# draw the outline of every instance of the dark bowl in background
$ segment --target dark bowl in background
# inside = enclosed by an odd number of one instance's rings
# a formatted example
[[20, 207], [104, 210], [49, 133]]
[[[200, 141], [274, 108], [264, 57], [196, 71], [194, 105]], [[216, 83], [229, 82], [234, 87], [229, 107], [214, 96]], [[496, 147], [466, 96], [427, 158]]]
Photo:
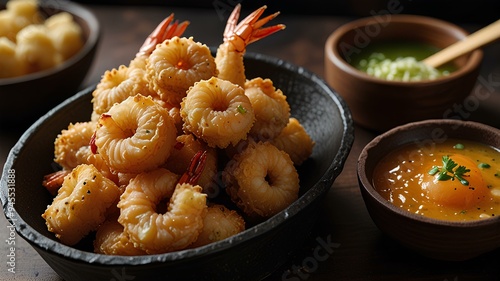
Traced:
[[476, 141], [500, 149], [500, 129], [472, 121], [437, 119], [431, 119], [402, 125], [392, 129], [376, 137], [364, 148], [359, 156], [357, 171], [360, 189], [369, 214], [378, 228], [399, 243], [427, 257], [439, 260], [456, 261], [464, 261], [496, 249], [500, 246], [500, 217], [469, 221], [448, 221], [435, 219], [411, 213], [394, 205], [380, 195], [375, 189], [372, 183], [373, 171], [379, 161], [391, 151], [401, 146], [411, 143], [421, 144], [426, 149], [432, 149], [432, 142], [452, 138]]
[[[353, 122], [348, 108], [344, 102], [323, 80], [307, 70], [278, 59], [258, 54], [247, 53], [245, 57], [246, 75], [250, 78], [258, 76], [273, 79], [274, 86], [284, 91], [291, 108], [291, 114], [299, 120], [315, 142], [313, 154], [299, 169], [301, 184], [299, 199], [283, 211], [263, 222], [252, 226], [243, 232], [227, 239], [203, 247], [156, 255], [126, 257], [122, 256], [109, 256], [92, 253], [91, 241], [83, 241], [74, 247], [63, 245], [49, 232], [41, 215], [53, 199], [41, 185], [43, 176], [52, 172], [54, 139], [70, 122], [89, 121], [92, 109], [91, 102], [93, 87], [81, 91], [62, 103], [42, 117], [26, 131], [10, 152], [3, 171], [0, 196], [7, 219], [16, 221], [16, 230], [20, 237], [28, 241], [46, 262], [65, 280], [110, 280], [122, 275], [138, 280], [258, 280], [270, 274], [285, 262], [291, 254], [301, 246], [310, 233], [319, 212], [321, 202], [342, 170], [354, 140]], [[7, 181], [10, 171], [15, 171], [15, 206], [12, 217], [8, 216], [8, 201], [9, 197]]]
[[[58, 1], [39, 1], [39, 10], [48, 17], [63, 11], [70, 13], [74, 19], [81, 27], [85, 43], [79, 52], [58, 66], [38, 72], [11, 78], [0, 78], [0, 119], [0, 128], [4, 130], [23, 131], [49, 110], [76, 93], [79, 89], [93, 62], [100, 38], [100, 25], [94, 14], [87, 8], [79, 4], [65, 0]], [[0, 5], [0, 9], [5, 9], [5, 5]]]

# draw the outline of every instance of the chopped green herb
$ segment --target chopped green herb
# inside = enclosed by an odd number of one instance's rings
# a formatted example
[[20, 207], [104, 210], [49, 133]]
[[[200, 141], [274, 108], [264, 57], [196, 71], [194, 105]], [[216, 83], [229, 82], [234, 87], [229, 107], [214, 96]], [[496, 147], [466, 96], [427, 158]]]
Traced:
[[437, 173], [439, 172], [439, 167], [437, 166], [433, 166], [429, 172], [428, 171], [429, 175], [433, 176]]
[[242, 105], [238, 105], [237, 109], [238, 111], [239, 112], [243, 114], [247, 112], [247, 111]]
[[453, 147], [454, 149], [463, 150], [465, 148], [463, 144], [459, 143], [455, 144]]
[[485, 168], [486, 169], [492, 167], [487, 163], [481, 163], [477, 166], [480, 168]]
[[461, 184], [466, 186], [470, 184], [464, 177], [467, 172], [470, 172], [470, 169], [468, 169], [464, 166], [460, 166], [456, 163], [448, 156], [443, 156], [442, 159], [443, 166], [433, 166], [428, 173], [432, 176], [438, 174], [437, 179], [441, 181], [452, 180], [456, 179], [460, 181]]

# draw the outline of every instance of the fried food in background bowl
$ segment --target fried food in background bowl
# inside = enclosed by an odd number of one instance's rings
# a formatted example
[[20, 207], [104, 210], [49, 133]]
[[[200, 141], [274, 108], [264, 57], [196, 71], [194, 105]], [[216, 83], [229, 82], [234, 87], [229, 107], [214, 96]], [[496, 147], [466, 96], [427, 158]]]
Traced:
[[11, 0], [1, 7], [0, 21], [2, 26], [0, 44], [0, 54], [2, 58], [0, 74], [0, 97], [3, 101], [0, 106], [0, 127], [5, 130], [11, 130], [21, 132], [46, 112], [75, 93], [80, 87], [92, 64], [98, 44], [100, 33], [100, 27], [97, 19], [90, 10], [81, 5], [68, 1], [39, 2], [27, 0]]

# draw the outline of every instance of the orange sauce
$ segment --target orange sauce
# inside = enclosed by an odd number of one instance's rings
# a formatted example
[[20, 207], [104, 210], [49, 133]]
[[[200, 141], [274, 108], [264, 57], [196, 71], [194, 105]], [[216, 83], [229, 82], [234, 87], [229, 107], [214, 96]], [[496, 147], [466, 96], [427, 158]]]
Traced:
[[[394, 205], [413, 213], [438, 219], [453, 221], [462, 221], [488, 218], [500, 215], [500, 151], [492, 147], [477, 142], [454, 139], [448, 139], [441, 143], [435, 143], [431, 146], [420, 147], [416, 144], [409, 144], [386, 155], [376, 166], [373, 175], [373, 185], [380, 194]], [[444, 166], [443, 156], [447, 157], [457, 164], [450, 172], [442, 172], [448, 175], [447, 179], [439, 178], [440, 172]], [[464, 166], [468, 171], [462, 174], [456, 170], [460, 166]], [[461, 178], [467, 182], [460, 182]]]

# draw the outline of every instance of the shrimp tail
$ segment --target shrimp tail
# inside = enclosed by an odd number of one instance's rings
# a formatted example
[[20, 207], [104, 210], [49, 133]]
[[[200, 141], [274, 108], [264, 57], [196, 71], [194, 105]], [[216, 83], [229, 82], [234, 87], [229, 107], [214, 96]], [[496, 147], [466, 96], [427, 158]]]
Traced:
[[42, 184], [54, 197], [57, 194], [58, 190], [62, 185], [64, 180], [64, 177], [70, 173], [70, 171], [66, 170], [62, 170], [46, 175], [45, 174]]
[[146, 56], [150, 54], [155, 49], [156, 45], [162, 43], [162, 42], [175, 36], [181, 36], [189, 24], [189, 21], [184, 21], [180, 23], [176, 20], [175, 22], [173, 12], [169, 17], [165, 18], [155, 29], [147, 38], [141, 47], [136, 56]]
[[240, 14], [241, 8], [241, 4], [237, 4], [236, 6], [229, 17], [223, 34], [224, 41], [226, 41], [233, 35], [237, 25]]
[[95, 142], [96, 140], [96, 131], [94, 131], [93, 135], [91, 137], [89, 144], [91, 151], [94, 154], [98, 154], [98, 148]]
[[254, 32], [252, 38], [249, 42], [250, 43], [252, 43], [268, 36], [281, 30], [285, 29], [286, 26], [282, 24], [277, 24], [279, 25], [276, 25], [259, 29]]
[[188, 183], [192, 185], [195, 185], [198, 181], [203, 171], [205, 164], [207, 156], [207, 152], [206, 150], [204, 151], [200, 150], [193, 156], [189, 167], [187, 171], [183, 174], [179, 180], [179, 183]]
[[238, 4], [230, 15], [224, 33], [224, 41], [232, 43], [238, 52], [244, 52], [248, 44], [259, 40], [285, 28], [285, 24], [279, 24], [264, 28], [261, 27], [279, 15], [279, 12], [272, 14], [261, 19], [259, 19], [267, 7], [266, 5], [263, 6], [250, 14], [238, 24], [237, 23], [240, 14], [241, 4]]
[[246, 51], [247, 46], [251, 43], [259, 40], [281, 30], [285, 29], [285, 25], [279, 24], [267, 27], [262, 27], [267, 23], [279, 15], [279, 11], [261, 19], [260, 18], [268, 6], [265, 5], [251, 13], [238, 24], [238, 19], [240, 15], [241, 8], [241, 4], [236, 5], [227, 22], [223, 35], [223, 42], [217, 50], [215, 61], [218, 72], [218, 78], [226, 80], [243, 87], [246, 80], [243, 60], [243, 56]]

